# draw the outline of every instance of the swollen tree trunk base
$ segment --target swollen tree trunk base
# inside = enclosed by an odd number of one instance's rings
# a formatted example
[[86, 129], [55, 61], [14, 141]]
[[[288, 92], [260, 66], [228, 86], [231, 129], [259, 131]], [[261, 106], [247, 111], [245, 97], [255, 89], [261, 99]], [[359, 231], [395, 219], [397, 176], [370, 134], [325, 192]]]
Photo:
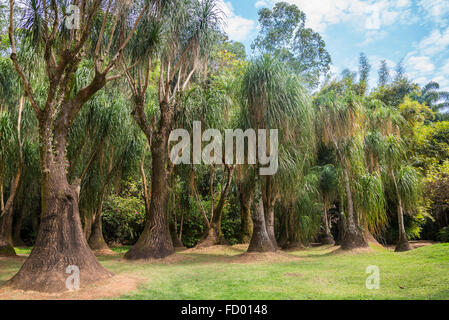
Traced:
[[360, 248], [364, 248], [369, 247], [369, 246], [366, 240], [361, 232], [347, 230], [344, 235], [341, 244], [341, 249], [346, 250], [350, 250]]
[[323, 234], [320, 238], [320, 243], [324, 245], [335, 245], [335, 241], [332, 235], [328, 234]]
[[7, 282], [6, 286], [14, 289], [53, 293], [67, 291], [73, 288], [67, 285], [75, 283], [78, 278], [80, 287], [84, 287], [101, 280], [111, 277], [113, 274], [104, 268], [97, 260], [87, 243], [83, 234], [78, 209], [77, 192], [69, 186], [65, 188], [51, 190], [48, 194], [49, 198], [43, 200], [46, 211], [42, 218], [35, 245], [29, 257], [25, 262], [20, 270], [12, 279]]
[[257, 252], [261, 253], [268, 252], [276, 252], [277, 248], [274, 245], [272, 241], [269, 237], [266, 229], [263, 204], [262, 199], [255, 204], [254, 213], [253, 223], [254, 225], [252, 237], [248, 248], [247, 252]]
[[411, 249], [410, 245], [406, 237], [401, 237], [396, 246], [395, 251], [396, 252], [401, 252], [410, 251]]
[[14, 248], [8, 242], [0, 240], [0, 257], [7, 257], [16, 256], [16, 253]]
[[105, 241], [101, 231], [98, 227], [94, 227], [88, 242], [89, 246], [96, 256], [97, 255], [115, 255], [116, 253], [109, 248]]
[[88, 242], [90, 248], [91, 248], [95, 255], [115, 255], [115, 252], [114, 252], [109, 248], [104, 239], [102, 231], [101, 216], [100, 214], [95, 220], [93, 224]]
[[265, 235], [259, 233], [255, 231], [254, 233], [253, 231], [253, 235], [247, 251], [248, 252], [257, 252], [261, 253], [268, 252], [276, 252], [277, 250], [268, 236], [265, 231]]
[[252, 231], [250, 234], [243, 234], [240, 242], [242, 243], [240, 244], [249, 244], [251, 240], [252, 235]]
[[304, 246], [301, 242], [295, 241], [285, 241], [287, 242], [279, 243], [280, 247], [284, 250], [296, 249], [300, 249], [304, 248]]
[[182, 243], [181, 239], [179, 239], [177, 235], [172, 235], [172, 240], [174, 248], [178, 248], [177, 249], [181, 248], [185, 248], [184, 244]]
[[124, 258], [130, 260], [137, 260], [158, 259], [162, 259], [167, 257], [175, 253], [173, 245], [171, 246], [142, 246], [136, 244], [125, 254]]
[[197, 248], [204, 248], [213, 246], [218, 245], [230, 245], [230, 243], [223, 237], [225, 236], [219, 236], [218, 233], [215, 228], [212, 227], [208, 229], [203, 237], [199, 242], [196, 247]]

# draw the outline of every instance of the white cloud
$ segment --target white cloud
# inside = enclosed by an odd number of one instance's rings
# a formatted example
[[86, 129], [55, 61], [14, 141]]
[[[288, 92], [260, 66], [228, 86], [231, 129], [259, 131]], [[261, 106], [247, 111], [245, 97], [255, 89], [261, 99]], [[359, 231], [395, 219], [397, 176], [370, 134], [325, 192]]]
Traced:
[[409, 58], [408, 57], [407, 64], [413, 70], [415, 70], [422, 73], [429, 73], [435, 70], [435, 67], [428, 56], [413, 56]]
[[[374, 0], [322, 0], [318, 1], [304, 0], [285, 0], [286, 2], [297, 5], [307, 16], [307, 25], [316, 31], [320, 32], [324, 32], [329, 25], [345, 22], [349, 22], [361, 31], [370, 30], [378, 30], [385, 26], [391, 25], [398, 21], [405, 22], [404, 16], [409, 14], [407, 9], [411, 6], [411, 2], [407, 0], [392, 1], [388, 0], [372, 1]], [[270, 3], [272, 5], [279, 0], [271, 0]]]
[[418, 48], [423, 54], [428, 55], [433, 55], [440, 52], [444, 51], [449, 45], [449, 27], [440, 31], [439, 29], [435, 29], [426, 37], [419, 43]]
[[422, 10], [427, 13], [428, 16], [432, 18], [433, 21], [443, 26], [449, 25], [448, 24], [449, 6], [447, 0], [420, 0], [418, 3]]
[[228, 35], [231, 40], [238, 41], [242, 41], [246, 40], [251, 33], [255, 28], [256, 23], [252, 20], [244, 18], [235, 14], [234, 9], [231, 3], [223, 0], [219, 0], [219, 6], [225, 15], [224, 19], [225, 21], [224, 30]]
[[266, 1], [262, 0], [260, 0], [255, 3], [255, 8], [268, 7], [269, 5]]
[[397, 5], [396, 3], [397, 7], [406, 7], [410, 5], [410, 0], [398, 0]]

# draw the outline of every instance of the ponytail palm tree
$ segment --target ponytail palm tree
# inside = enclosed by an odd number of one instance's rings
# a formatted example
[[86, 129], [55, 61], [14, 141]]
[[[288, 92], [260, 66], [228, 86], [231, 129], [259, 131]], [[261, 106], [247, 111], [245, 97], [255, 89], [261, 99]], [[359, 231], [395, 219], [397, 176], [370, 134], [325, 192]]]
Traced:
[[[38, 120], [41, 170], [42, 204], [41, 222], [35, 245], [30, 255], [18, 273], [6, 284], [17, 289], [51, 292], [67, 291], [65, 271], [69, 265], [75, 265], [79, 268], [83, 286], [113, 275], [96, 260], [83, 235], [79, 214], [79, 183], [69, 183], [67, 175], [67, 147], [69, 131], [76, 117], [86, 102], [109, 82], [123, 76], [116, 72], [116, 67], [138, 24], [153, 1], [142, 0], [131, 2], [108, 0], [76, 1], [80, 8], [79, 17], [83, 24], [77, 29], [75, 25], [70, 29], [66, 19], [70, 18], [65, 1], [26, 1], [22, 7], [25, 13], [20, 27], [23, 35], [16, 44], [16, 27], [14, 23], [15, 1], [9, 0], [9, 38], [11, 46], [10, 57], [21, 80], [27, 98]], [[44, 61], [45, 73], [39, 74], [42, 85], [37, 88], [31, 80], [37, 71], [34, 65], [25, 65], [20, 61], [18, 49], [24, 38], [34, 43], [34, 55]], [[83, 68], [94, 70], [93, 75], [87, 85], [78, 88], [74, 80], [76, 72]], [[39, 89], [45, 91], [43, 100], [38, 97]]]
[[[279, 133], [278, 143], [279, 147], [279, 172], [273, 176], [258, 177], [261, 189], [257, 190], [261, 197], [263, 204], [264, 217], [259, 216], [261, 206], [256, 202], [254, 217], [254, 231], [249, 250], [258, 251], [276, 249], [277, 245], [274, 230], [274, 208], [284, 188], [295, 185], [292, 181], [293, 177], [301, 178], [304, 171], [304, 167], [313, 153], [313, 139], [312, 128], [313, 110], [307, 93], [298, 77], [293, 74], [283, 63], [268, 55], [264, 55], [251, 62], [248, 67], [244, 76], [242, 88], [243, 108], [248, 124], [255, 129], [277, 129]], [[273, 246], [266, 245], [265, 233], [267, 234]], [[252, 246], [252, 244], [261, 244], [258, 246]], [[258, 169], [255, 174], [260, 174]]]
[[350, 89], [339, 90], [335, 87], [331, 85], [320, 92], [315, 100], [318, 116], [318, 127], [324, 143], [332, 147], [335, 151], [342, 174], [345, 197], [346, 197], [346, 222], [344, 236], [341, 243], [342, 249], [347, 250], [360, 247], [365, 247], [368, 245], [365, 239], [362, 231], [357, 224], [352, 183], [354, 170], [355, 172], [353, 154], [358, 150], [357, 140], [359, 139], [362, 126], [364, 113], [364, 107], [360, 97], [356, 96]]
[[418, 172], [412, 167], [405, 164], [405, 158], [404, 145], [400, 138], [393, 135], [386, 137], [385, 145], [386, 151], [385, 155], [386, 167], [386, 171], [390, 180], [392, 198], [393, 198], [396, 205], [398, 224], [398, 240], [395, 251], [399, 252], [411, 250], [408, 240], [405, 228], [404, 217], [405, 208], [411, 211], [418, 209], [419, 204], [420, 180]]
[[[157, 56], [154, 55], [155, 49], [145, 51], [142, 55], [131, 56], [129, 64], [125, 73], [135, 101], [133, 115], [138, 125], [145, 134], [150, 145], [152, 157], [152, 196], [149, 211], [149, 215], [143, 232], [136, 244], [126, 253], [125, 258], [130, 259], [163, 258], [174, 253], [174, 249], [169, 230], [168, 217], [169, 183], [168, 140], [175, 121], [174, 117], [180, 103], [180, 97], [192, 81], [193, 77], [200, 67], [200, 63], [206, 55], [213, 40], [213, 36], [220, 27], [221, 13], [218, 9], [216, 0], [174, 0], [165, 2], [162, 10], [154, 14], [142, 27], [153, 25], [152, 30], [160, 32], [162, 42]], [[145, 108], [150, 69], [156, 66], [156, 60], [159, 64], [159, 77], [157, 85], [157, 96], [158, 114], [149, 119]], [[161, 22], [160, 27], [153, 27]], [[152, 39], [151, 45], [156, 44]]]

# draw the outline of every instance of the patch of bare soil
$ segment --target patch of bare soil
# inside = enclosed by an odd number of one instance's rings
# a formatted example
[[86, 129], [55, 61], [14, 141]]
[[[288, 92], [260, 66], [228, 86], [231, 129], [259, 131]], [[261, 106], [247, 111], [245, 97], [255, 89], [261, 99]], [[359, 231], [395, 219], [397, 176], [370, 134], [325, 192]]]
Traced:
[[205, 254], [216, 255], [235, 255], [233, 254], [244, 252], [247, 248], [249, 246], [247, 245], [237, 245], [233, 246], [225, 245], [213, 245], [215, 246], [203, 247], [196, 247], [188, 249], [183, 251], [185, 253]]
[[330, 252], [330, 254], [343, 254], [341, 255], [348, 254], [356, 254], [371, 253], [375, 250], [370, 247], [362, 248], [357, 248], [350, 250], [344, 250], [339, 246], [334, 246], [335, 249]]
[[133, 260], [121, 259], [117, 261], [124, 263], [145, 264], [173, 264], [181, 262], [186, 260], [190, 260], [192, 259], [186, 256], [182, 255], [181, 255], [174, 253], [176, 254], [174, 254], [162, 259], [149, 259]]
[[[423, 247], [434, 245], [438, 243], [438, 242], [431, 241], [427, 240], [411, 240], [413, 241], [409, 241], [410, 247], [413, 249], [411, 250], [416, 249]], [[389, 245], [387, 248], [390, 250], [395, 250], [396, 245]]]
[[112, 251], [114, 250], [108, 249], [103, 249], [99, 250], [95, 250], [93, 251], [96, 256], [115, 256], [119, 255], [119, 253]]
[[19, 262], [21, 261], [25, 261], [28, 256], [29, 255], [20, 255], [22, 254], [14, 256], [6, 257], [1, 257], [0, 255], [0, 261], [15, 261]]
[[0, 289], [0, 300], [96, 300], [108, 298], [115, 298], [127, 293], [137, 290], [138, 287], [145, 279], [128, 274], [120, 274], [113, 277], [96, 283], [76, 291], [61, 293], [52, 293], [54, 294], [29, 291], [15, 290], [4, 288]]
[[295, 256], [279, 250], [279, 251], [275, 252], [263, 253], [246, 252], [242, 254], [233, 257], [230, 263], [252, 264], [253, 263], [275, 263], [295, 261], [302, 260], [302, 258]]

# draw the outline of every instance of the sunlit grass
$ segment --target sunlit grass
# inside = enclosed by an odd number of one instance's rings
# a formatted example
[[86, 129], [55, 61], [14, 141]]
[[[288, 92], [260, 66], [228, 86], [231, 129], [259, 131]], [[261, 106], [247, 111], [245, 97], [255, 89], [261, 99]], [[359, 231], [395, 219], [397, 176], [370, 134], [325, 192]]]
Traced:
[[[371, 252], [353, 253], [336, 253], [332, 247], [317, 247], [288, 252], [299, 259], [272, 261], [268, 263], [253, 263], [249, 261], [236, 263], [235, 256], [245, 251], [241, 248], [230, 250], [226, 248], [220, 256], [220, 250], [194, 252], [190, 251], [177, 253], [178, 258], [171, 262], [144, 263], [124, 261], [121, 257], [127, 248], [113, 249], [122, 255], [110, 257], [100, 257], [99, 260], [110, 270], [117, 274], [124, 273], [137, 276], [143, 280], [138, 290], [121, 297], [123, 299], [449, 299], [449, 244], [438, 244], [403, 253], [397, 253], [384, 249], [373, 247]], [[4, 282], [20, 268], [21, 260], [0, 260], [0, 283]], [[380, 270], [380, 290], [370, 290], [366, 289], [366, 268], [371, 265], [378, 266]], [[29, 253], [29, 249], [18, 249], [18, 253], [24, 254]]]

